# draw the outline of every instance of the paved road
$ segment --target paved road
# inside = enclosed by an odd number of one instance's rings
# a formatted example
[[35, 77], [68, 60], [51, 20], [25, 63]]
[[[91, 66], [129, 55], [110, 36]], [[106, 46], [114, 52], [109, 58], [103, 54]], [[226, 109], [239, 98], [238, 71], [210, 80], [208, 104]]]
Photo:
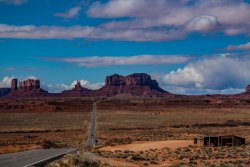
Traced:
[[91, 120], [88, 132], [88, 137], [86, 142], [85, 147], [93, 147], [95, 144], [96, 136], [96, 132], [95, 134], [96, 130], [96, 106], [97, 102], [96, 102], [94, 103], [93, 104], [92, 112], [91, 116]]
[[6, 154], [0, 155], [0, 167], [27, 167], [35, 165], [45, 161], [48, 160], [59, 157], [70, 152], [73, 152], [77, 150], [78, 149], [73, 148], [69, 148], [67, 149], [42, 149], [29, 151], [17, 153]]

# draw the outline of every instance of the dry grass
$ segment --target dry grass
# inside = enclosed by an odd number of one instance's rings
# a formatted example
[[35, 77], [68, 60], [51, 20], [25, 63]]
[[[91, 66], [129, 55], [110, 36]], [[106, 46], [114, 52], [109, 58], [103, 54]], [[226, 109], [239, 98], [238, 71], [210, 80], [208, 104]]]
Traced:
[[[103, 145], [113, 145], [130, 143], [133, 141], [148, 141], [174, 139], [191, 139], [198, 134], [233, 134], [245, 137], [250, 141], [250, 126], [226, 126], [224, 125], [227, 121], [234, 120], [240, 122], [250, 122], [250, 108], [243, 107], [233, 108], [195, 108], [197, 107], [189, 108], [183, 108], [179, 107], [177, 108], [163, 108], [163, 112], [158, 110], [153, 112], [151, 111], [124, 111], [126, 110], [118, 111], [98, 110], [97, 131], [98, 137]], [[214, 127], [212, 123], [220, 124], [224, 126]]]
[[47, 146], [48, 142], [50, 142], [51, 147], [61, 147], [78, 146], [82, 146], [85, 141], [89, 118], [90, 118], [90, 113], [86, 112], [70, 112], [72, 113], [64, 112], [57, 112], [55, 113], [1, 113], [0, 122], [0, 153], [6, 153], [27, 150]]
[[173, 167], [182, 166], [212, 166], [210, 165], [219, 166], [225, 165], [230, 166], [250, 166], [250, 146], [234, 147], [196, 147], [192, 146], [180, 148], [173, 150], [168, 148], [156, 149], [151, 149], [144, 151], [132, 151], [126, 150], [120, 151], [122, 150], [110, 151], [97, 151], [98, 154], [106, 158], [111, 158], [118, 159], [121, 161], [125, 161], [132, 162], [140, 166], [145, 166], [146, 163], [148, 167], [149, 166], [169, 166]]

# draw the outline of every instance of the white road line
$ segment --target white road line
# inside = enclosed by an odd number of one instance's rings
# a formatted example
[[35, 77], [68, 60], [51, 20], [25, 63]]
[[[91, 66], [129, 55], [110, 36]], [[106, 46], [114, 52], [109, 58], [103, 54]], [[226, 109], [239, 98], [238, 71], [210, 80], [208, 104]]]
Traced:
[[31, 166], [42, 162], [56, 157], [62, 155], [66, 154], [73, 151], [76, 151], [78, 149], [74, 149], [67, 151], [68, 152], [58, 154], [44, 159], [37, 161], [27, 165], [23, 166], [24, 167], [30, 167]]

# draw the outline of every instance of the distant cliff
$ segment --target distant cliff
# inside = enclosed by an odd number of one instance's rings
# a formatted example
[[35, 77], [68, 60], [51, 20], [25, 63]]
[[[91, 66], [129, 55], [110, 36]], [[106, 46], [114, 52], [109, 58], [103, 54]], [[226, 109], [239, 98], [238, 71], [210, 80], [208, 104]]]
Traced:
[[96, 96], [111, 96], [122, 95], [143, 96], [163, 96], [170, 93], [165, 91], [159, 87], [157, 82], [156, 81], [151, 79], [150, 75], [143, 73], [136, 73], [131, 75], [125, 76], [123, 76], [116, 74], [106, 77], [104, 86], [95, 92]]

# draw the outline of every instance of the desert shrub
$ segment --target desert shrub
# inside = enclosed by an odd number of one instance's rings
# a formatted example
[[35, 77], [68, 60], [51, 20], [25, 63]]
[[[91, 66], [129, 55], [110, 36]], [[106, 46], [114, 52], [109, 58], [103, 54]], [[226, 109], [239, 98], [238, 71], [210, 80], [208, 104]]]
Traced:
[[42, 147], [45, 149], [56, 148], [60, 148], [60, 147], [57, 142], [48, 140], [44, 140], [42, 143]]
[[134, 155], [130, 158], [135, 161], [140, 161], [145, 160], [145, 158], [140, 156], [141, 155]]
[[231, 166], [225, 163], [220, 163], [220, 167], [229, 167]]
[[183, 162], [179, 162], [179, 163], [169, 166], [172, 167], [181, 167], [186, 165], [187, 164]]
[[100, 162], [94, 161], [89, 159], [77, 157], [74, 157], [72, 160], [73, 165], [75, 165], [77, 167], [100, 167]]

